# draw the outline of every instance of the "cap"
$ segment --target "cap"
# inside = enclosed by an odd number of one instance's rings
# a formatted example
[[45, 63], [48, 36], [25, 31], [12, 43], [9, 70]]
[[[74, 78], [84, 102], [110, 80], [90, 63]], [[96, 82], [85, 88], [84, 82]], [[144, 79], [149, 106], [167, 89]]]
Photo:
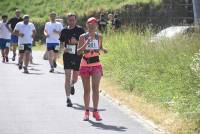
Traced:
[[52, 16], [50, 15], [55, 15], [56, 16], [57, 15], [56, 12], [52, 11], [54, 12], [52, 12], [48, 15]]
[[87, 23], [92, 24], [96, 24], [97, 23], [97, 19], [93, 17], [89, 18], [87, 21]]
[[28, 19], [29, 17], [29, 15], [25, 15], [24, 14], [23, 19]]

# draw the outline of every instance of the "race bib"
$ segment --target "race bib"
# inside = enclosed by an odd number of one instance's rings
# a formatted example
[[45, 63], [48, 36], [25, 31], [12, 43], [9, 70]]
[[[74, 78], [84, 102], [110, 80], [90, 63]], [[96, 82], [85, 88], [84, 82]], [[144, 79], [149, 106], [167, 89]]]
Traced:
[[9, 49], [10, 45], [10, 42], [7, 42], [6, 44], [6, 48], [7, 46]]
[[86, 48], [86, 50], [98, 50], [99, 48], [99, 44], [98, 40], [92, 40], [92, 42], [91, 40]]
[[68, 48], [68, 53], [72, 54], [76, 54], [76, 45], [66, 45], [67, 50]]
[[18, 49], [19, 47], [19, 50], [24, 50], [24, 45], [19, 45]]
[[59, 51], [60, 49], [60, 45], [56, 45], [55, 48], [55, 50]]

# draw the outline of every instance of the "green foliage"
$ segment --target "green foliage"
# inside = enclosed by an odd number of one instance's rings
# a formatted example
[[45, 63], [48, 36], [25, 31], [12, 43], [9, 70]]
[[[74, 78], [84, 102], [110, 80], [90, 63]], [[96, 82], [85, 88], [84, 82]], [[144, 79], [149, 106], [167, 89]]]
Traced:
[[150, 102], [155, 102], [172, 111], [177, 112], [185, 116], [186, 115], [190, 118], [194, 119], [198, 122], [200, 122], [200, 83], [199, 72], [197, 78], [197, 71], [199, 71], [200, 65], [199, 67], [200, 61], [200, 53], [196, 54], [199, 50], [200, 46], [199, 45], [200, 40], [199, 37], [199, 33], [195, 33], [191, 35], [186, 35], [178, 37], [173, 40], [165, 40], [155, 43], [150, 43], [151, 30], [147, 30], [143, 33], [139, 33], [133, 30], [128, 30], [125, 32], [117, 32], [113, 33], [111, 32], [104, 37], [104, 46], [109, 49], [109, 54], [103, 56], [102, 59], [105, 71], [105, 76], [117, 82], [122, 85], [124, 90], [129, 90], [131, 93], [143, 96]]
[[96, 11], [107, 10], [117, 9], [126, 4], [141, 2], [146, 3], [152, 1], [160, 1], [158, 0], [110, 0], [8, 0], [1, 0], [0, 9], [1, 13], [0, 14], [6, 14], [10, 16], [14, 16], [14, 12], [17, 8], [21, 9], [24, 14], [28, 14], [34, 18], [40, 18], [47, 19], [48, 17], [49, 12], [54, 11], [55, 11], [61, 16], [68, 12], [75, 12], [81, 16], [85, 14], [87, 14], [92, 11]]

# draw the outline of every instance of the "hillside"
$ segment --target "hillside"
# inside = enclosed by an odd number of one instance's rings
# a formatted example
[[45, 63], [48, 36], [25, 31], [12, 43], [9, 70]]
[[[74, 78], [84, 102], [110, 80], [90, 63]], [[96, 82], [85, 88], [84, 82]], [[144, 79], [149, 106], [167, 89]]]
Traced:
[[75, 12], [80, 15], [86, 14], [90, 12], [90, 11], [94, 11], [107, 10], [107, 9], [112, 10], [117, 9], [124, 5], [128, 4], [139, 3], [139, 2], [143, 3], [147, 3], [151, 1], [157, 2], [161, 0], [8, 0], [1, 0], [0, 5], [0, 14], [6, 14], [10, 16], [14, 14], [15, 9], [17, 8], [21, 9], [24, 14], [28, 14], [32, 16], [34, 17], [32, 18], [47, 18], [47, 14], [51, 11], [55, 11], [61, 16], [65, 13], [71, 11], [71, 12]]

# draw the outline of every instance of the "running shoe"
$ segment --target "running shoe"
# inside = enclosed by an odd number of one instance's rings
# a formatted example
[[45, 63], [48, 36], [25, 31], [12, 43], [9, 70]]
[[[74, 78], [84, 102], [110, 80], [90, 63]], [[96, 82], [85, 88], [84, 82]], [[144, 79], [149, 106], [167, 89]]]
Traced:
[[97, 121], [101, 121], [102, 119], [100, 116], [99, 112], [97, 111], [95, 112], [93, 112], [93, 116], [96, 120]]
[[4, 56], [2, 62], [5, 63], [5, 58]]
[[71, 95], [74, 95], [75, 93], [75, 89], [73, 85], [71, 88]]
[[8, 57], [5, 58], [7, 63], [8, 61], [9, 63], [9, 58]]
[[72, 100], [68, 98], [67, 101], [67, 107], [72, 107], [73, 105], [71, 101]]
[[57, 64], [55, 60], [54, 59], [53, 64], [54, 68], [58, 67], [57, 66]]
[[23, 69], [22, 68], [22, 63], [19, 63], [18, 66], [19, 70]]
[[52, 67], [49, 72], [52, 73], [54, 73], [54, 69]]
[[12, 58], [12, 61], [15, 61], [16, 54], [14, 54]]
[[89, 121], [89, 111], [85, 111], [83, 121]]
[[28, 74], [29, 72], [27, 68], [28, 67], [23, 67], [24, 71], [24, 73]]

